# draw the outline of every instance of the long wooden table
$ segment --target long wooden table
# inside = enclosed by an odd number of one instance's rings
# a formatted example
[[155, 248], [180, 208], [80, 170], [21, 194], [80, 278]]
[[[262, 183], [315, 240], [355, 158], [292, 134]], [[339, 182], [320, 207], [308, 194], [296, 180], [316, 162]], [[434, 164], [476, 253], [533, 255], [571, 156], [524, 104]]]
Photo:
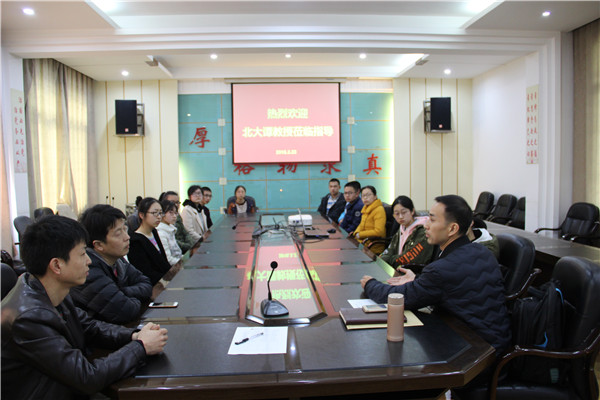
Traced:
[[[150, 309], [143, 315], [143, 320], [157, 322], [169, 329], [169, 341], [162, 355], [151, 357], [135, 376], [112, 385], [108, 394], [121, 399], [250, 398], [288, 398], [392, 392], [394, 398], [434, 398], [447, 389], [464, 385], [494, 361], [494, 349], [462, 323], [450, 317], [416, 312], [424, 326], [405, 327], [405, 342], [396, 343], [386, 342], [386, 329], [347, 330], [338, 315], [339, 307], [351, 307], [347, 300], [361, 298], [360, 277], [367, 272], [384, 279], [393, 272], [386, 263], [372, 261], [361, 249], [349, 244], [339, 230], [327, 239], [308, 239], [290, 229], [269, 231], [256, 240], [251, 237], [259, 216], [225, 217], [213, 230], [213, 234], [155, 301], [179, 301], [179, 307], [171, 309]], [[239, 327], [288, 326], [286, 354], [229, 355], [228, 350], [235, 330]], [[267, 297], [266, 278], [272, 259], [280, 263], [271, 281], [273, 296], [288, 307], [290, 316], [279, 318], [263, 318], [260, 312], [260, 301]], [[319, 216], [313, 214], [316, 227], [328, 229], [332, 226]], [[249, 242], [231, 246], [232, 242]]]

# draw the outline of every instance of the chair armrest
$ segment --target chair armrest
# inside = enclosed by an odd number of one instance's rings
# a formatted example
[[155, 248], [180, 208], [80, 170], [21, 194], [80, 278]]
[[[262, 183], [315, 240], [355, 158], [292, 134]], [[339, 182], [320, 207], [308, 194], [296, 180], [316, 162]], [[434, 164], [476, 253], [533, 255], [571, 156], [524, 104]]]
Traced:
[[600, 222], [596, 221], [598, 222], [595, 222], [591, 232], [589, 235], [575, 235], [571, 236], [566, 240], [574, 241], [578, 239], [600, 239], [600, 235], [597, 235], [598, 227], [600, 226]]
[[584, 357], [589, 355], [596, 351], [600, 344], [600, 328], [596, 328], [589, 334], [580, 347], [573, 349], [566, 349], [562, 351], [550, 351], [533, 348], [526, 348], [515, 345], [514, 348], [503, 356], [501, 358], [493, 374], [489, 392], [490, 396], [490, 400], [496, 400], [496, 392], [498, 384], [498, 378], [503, 367], [513, 359], [522, 356], [533, 356], [557, 359], [575, 359]]
[[541, 231], [545, 230], [556, 231], [560, 230], [560, 226], [559, 228], [539, 228], [534, 231], [534, 233], [539, 233]]
[[541, 274], [541, 269], [537, 268], [534, 268], [528, 277], [526, 281], [519, 290], [519, 291], [510, 295], [507, 295], [505, 298], [506, 301], [511, 301], [523, 295], [531, 285], [537, 276], [537, 275]]

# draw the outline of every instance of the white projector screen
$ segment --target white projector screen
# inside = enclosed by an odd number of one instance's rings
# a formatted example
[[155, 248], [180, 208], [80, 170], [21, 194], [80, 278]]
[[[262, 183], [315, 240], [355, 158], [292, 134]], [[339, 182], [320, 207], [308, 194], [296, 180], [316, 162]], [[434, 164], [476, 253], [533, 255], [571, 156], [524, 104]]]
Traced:
[[232, 89], [233, 135], [233, 164], [252, 163], [300, 163], [341, 162], [340, 113], [340, 87], [338, 83], [233, 83]]

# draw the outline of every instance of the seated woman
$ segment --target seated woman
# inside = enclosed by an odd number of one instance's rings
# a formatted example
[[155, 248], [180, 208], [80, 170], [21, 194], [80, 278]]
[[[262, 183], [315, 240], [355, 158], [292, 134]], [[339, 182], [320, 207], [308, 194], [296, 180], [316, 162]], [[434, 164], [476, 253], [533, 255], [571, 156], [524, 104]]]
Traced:
[[158, 233], [164, 248], [167, 259], [170, 265], [180, 267], [183, 254], [181, 249], [178, 244], [176, 238], [176, 234], [177, 228], [175, 224], [178, 216], [177, 206], [174, 202], [167, 200], [163, 200], [160, 204], [162, 208], [163, 216], [161, 221], [157, 228]]
[[194, 240], [196, 242], [200, 241], [208, 230], [207, 226], [206, 217], [202, 211], [201, 204], [203, 197], [201, 186], [193, 185], [188, 188], [188, 199], [183, 203], [184, 207], [181, 214], [184, 226], [190, 235]]
[[[386, 214], [381, 201], [377, 198], [376, 189], [372, 186], [364, 186], [361, 191], [361, 195], [364, 205], [361, 211], [362, 215], [360, 223], [354, 232], [350, 233], [362, 243], [366, 238], [375, 237], [380, 237], [382, 238], [386, 236]], [[385, 249], [384, 244], [375, 244], [370, 249], [374, 254], [379, 254]]]
[[252, 213], [256, 212], [256, 207], [255, 203], [254, 198], [246, 195], [246, 190], [244, 186], [240, 185], [235, 188], [234, 192], [235, 196], [229, 198], [227, 202], [227, 214], [234, 215], [242, 213]]
[[129, 262], [150, 279], [153, 286], [160, 281], [171, 268], [166, 256], [165, 250], [158, 234], [156, 227], [160, 224], [163, 213], [162, 208], [157, 200], [149, 197], [141, 200], [138, 206], [138, 215], [140, 224], [137, 230], [131, 233], [130, 246], [128, 256]]
[[393, 217], [400, 226], [399, 230], [393, 237], [389, 246], [381, 255], [381, 259], [395, 268], [410, 264], [427, 264], [432, 260], [434, 246], [430, 245], [427, 241], [424, 225], [429, 217], [420, 217], [416, 216], [416, 212], [412, 200], [406, 196], [399, 196], [394, 201], [392, 205]]

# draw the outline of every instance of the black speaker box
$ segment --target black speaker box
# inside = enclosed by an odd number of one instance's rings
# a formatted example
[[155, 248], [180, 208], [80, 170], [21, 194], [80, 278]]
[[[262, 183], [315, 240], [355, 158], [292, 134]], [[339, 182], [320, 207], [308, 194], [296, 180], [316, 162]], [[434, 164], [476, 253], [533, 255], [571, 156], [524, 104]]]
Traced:
[[138, 133], [137, 110], [137, 100], [115, 100], [115, 110], [116, 130], [116, 134], [121, 135], [134, 135]]
[[451, 97], [439, 97], [433, 98], [433, 96], [430, 100], [430, 131], [451, 131], [451, 126], [450, 122], [451, 120]]

